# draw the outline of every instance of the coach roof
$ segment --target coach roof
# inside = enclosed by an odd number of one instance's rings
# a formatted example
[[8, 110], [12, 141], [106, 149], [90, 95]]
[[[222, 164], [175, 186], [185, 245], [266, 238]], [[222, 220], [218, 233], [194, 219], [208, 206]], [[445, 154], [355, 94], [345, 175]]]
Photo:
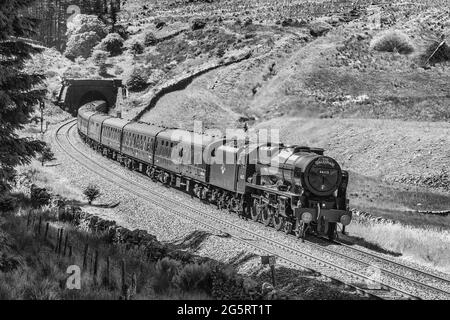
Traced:
[[103, 124], [110, 127], [121, 129], [130, 122], [126, 120], [119, 118], [113, 118], [115, 117], [107, 119], [106, 119]]
[[135, 122], [129, 122], [124, 129], [126, 131], [144, 135], [147, 136], [155, 136], [160, 132], [166, 130], [165, 128], [154, 125], [147, 124]]
[[180, 129], [169, 129], [160, 133], [158, 136], [159, 139], [163, 139], [175, 142], [181, 142], [191, 144], [201, 145], [205, 147], [213, 141], [217, 139], [209, 135], [197, 133]]

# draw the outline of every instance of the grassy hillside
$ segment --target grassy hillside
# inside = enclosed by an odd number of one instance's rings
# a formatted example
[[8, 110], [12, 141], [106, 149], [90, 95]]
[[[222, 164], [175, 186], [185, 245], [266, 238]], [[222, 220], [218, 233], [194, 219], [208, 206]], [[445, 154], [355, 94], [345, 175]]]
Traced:
[[[282, 139], [290, 143], [313, 145], [326, 148], [329, 155], [337, 158], [344, 168], [352, 172], [351, 197], [353, 205], [392, 217], [399, 217], [404, 211], [420, 209], [450, 209], [450, 169], [449, 138], [450, 128], [450, 97], [448, 89], [450, 70], [448, 46], [444, 47], [440, 62], [434, 56], [429, 62], [430, 50], [450, 37], [450, 13], [448, 0], [427, 1], [416, 4], [400, 0], [373, 6], [373, 1], [359, 1], [356, 8], [348, 1], [298, 1], [280, 2], [267, 0], [237, 1], [160, 1], [155, 4], [140, 0], [128, 0], [123, 7], [129, 14], [126, 24], [130, 36], [124, 43], [124, 53], [107, 59], [107, 76], [123, 78], [125, 83], [137, 73], [143, 83], [142, 88], [132, 92], [123, 109], [124, 117], [132, 119], [141, 114], [139, 120], [173, 127], [192, 128], [195, 120], [202, 121], [204, 128], [241, 128], [246, 121], [253, 128], [269, 127], [280, 130]], [[90, 58], [68, 63], [63, 73], [78, 77], [99, 77], [94, 61]], [[392, 52], [377, 51], [380, 43], [398, 45]], [[137, 43], [142, 46], [142, 52], [133, 52], [132, 47]], [[385, 35], [393, 33], [399, 36], [393, 40]], [[393, 184], [397, 190], [391, 193]]]

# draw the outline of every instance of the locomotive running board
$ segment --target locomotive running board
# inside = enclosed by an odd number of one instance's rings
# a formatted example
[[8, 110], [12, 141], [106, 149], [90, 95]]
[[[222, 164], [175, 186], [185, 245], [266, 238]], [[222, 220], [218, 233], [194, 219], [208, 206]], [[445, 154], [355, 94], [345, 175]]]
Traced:
[[246, 186], [252, 188], [264, 191], [275, 193], [281, 196], [290, 197], [299, 197], [300, 195], [294, 193], [277, 190], [276, 188], [270, 188], [263, 186], [250, 183], [247, 183]]

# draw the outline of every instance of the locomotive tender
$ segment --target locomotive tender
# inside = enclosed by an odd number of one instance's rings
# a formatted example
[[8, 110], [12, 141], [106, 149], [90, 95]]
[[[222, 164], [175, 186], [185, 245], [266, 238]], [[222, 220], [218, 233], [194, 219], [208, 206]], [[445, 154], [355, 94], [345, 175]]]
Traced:
[[337, 224], [345, 226], [349, 224], [352, 217], [346, 194], [348, 175], [334, 159], [323, 155], [323, 149], [276, 143], [251, 143], [247, 140], [239, 145], [235, 139], [220, 138], [178, 129], [173, 129], [121, 119], [91, 110], [99, 110], [107, 103], [103, 101], [93, 101], [78, 109], [78, 130], [82, 139], [105, 156], [117, 161], [132, 170], [138, 171], [167, 185], [181, 189], [205, 201], [254, 220], [288, 233], [293, 233], [299, 238], [304, 239], [307, 232], [319, 235], [327, 235], [331, 240], [337, 236]]

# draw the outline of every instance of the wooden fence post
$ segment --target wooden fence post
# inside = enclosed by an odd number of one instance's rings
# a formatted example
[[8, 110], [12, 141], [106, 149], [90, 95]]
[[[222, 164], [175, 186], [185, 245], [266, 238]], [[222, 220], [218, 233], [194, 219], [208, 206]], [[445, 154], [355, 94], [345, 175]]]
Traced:
[[47, 239], [49, 228], [49, 221], [48, 223], [47, 221], [46, 226], [44, 237], [45, 241]]
[[62, 254], [61, 253], [62, 247], [62, 242], [64, 231], [63, 227], [62, 229], [61, 227], [61, 232], [58, 245], [58, 255]]
[[28, 229], [30, 224], [31, 212], [32, 211], [31, 208], [28, 212], [27, 221], [27, 231]]
[[137, 286], [137, 280], [136, 273], [133, 273], [132, 276], [131, 287], [131, 291], [130, 295], [133, 296], [137, 295], [136, 294]]
[[110, 257], [108, 256], [106, 260], [106, 283], [108, 287], [110, 284]]
[[94, 265], [94, 269], [93, 274], [94, 284], [97, 285], [97, 281], [98, 267], [98, 250], [95, 251]]
[[85, 271], [87, 266], [87, 260], [88, 248], [88, 244], [85, 244], [84, 252], [83, 257], [83, 271]]
[[60, 234], [61, 230], [59, 229], [57, 229], [57, 234], [55, 246], [55, 253], [58, 253], [58, 247]]
[[63, 255], [65, 258], [67, 249], [68, 241], [68, 233], [67, 231], [65, 238], [64, 245]]
[[39, 217], [38, 232], [39, 237], [41, 234], [41, 230], [42, 220], [42, 216]]
[[126, 268], [125, 261], [123, 258], [121, 261], [121, 288], [123, 300], [128, 300], [128, 289], [126, 283]]

